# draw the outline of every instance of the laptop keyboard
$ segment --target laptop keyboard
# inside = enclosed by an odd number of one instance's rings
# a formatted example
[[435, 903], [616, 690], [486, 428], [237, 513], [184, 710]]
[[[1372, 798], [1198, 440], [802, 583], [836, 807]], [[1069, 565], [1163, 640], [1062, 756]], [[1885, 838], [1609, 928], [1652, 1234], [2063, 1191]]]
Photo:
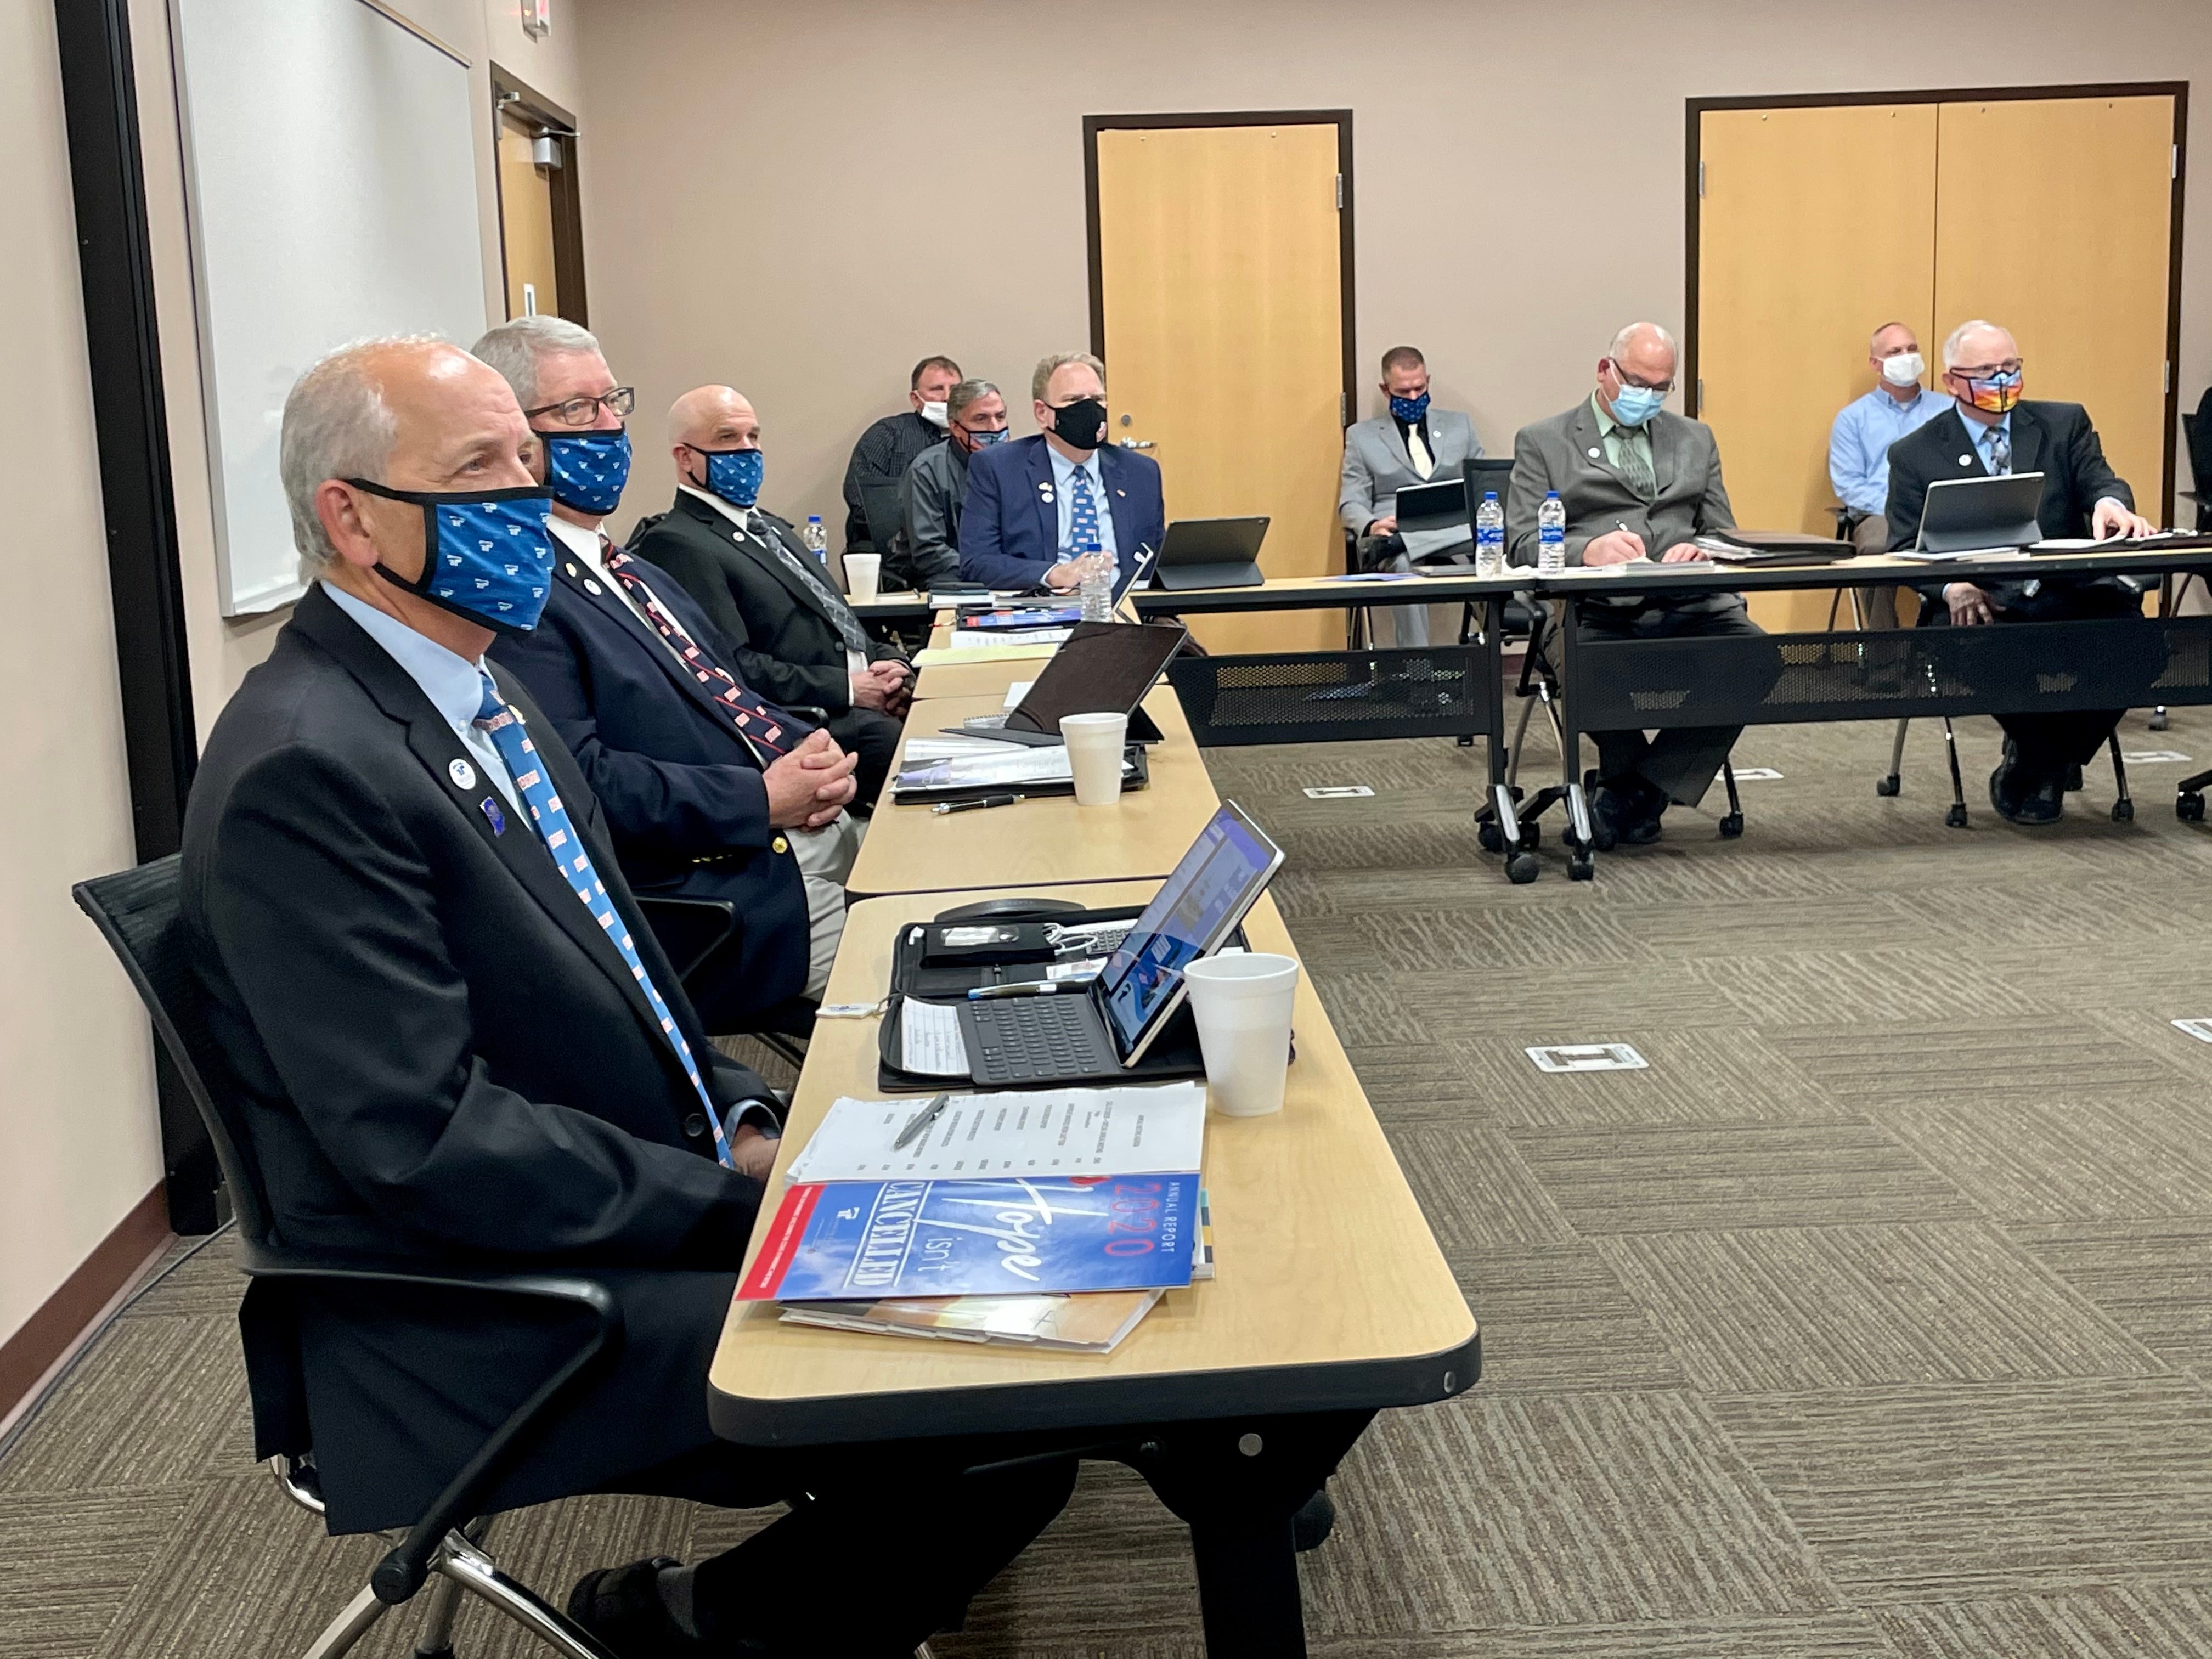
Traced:
[[971, 1074], [977, 1084], [1029, 1081], [1093, 1075], [1120, 1069], [1117, 1057], [1103, 1051], [1108, 1047], [1086, 998], [1061, 995], [970, 1004], [975, 1042], [970, 1057]]

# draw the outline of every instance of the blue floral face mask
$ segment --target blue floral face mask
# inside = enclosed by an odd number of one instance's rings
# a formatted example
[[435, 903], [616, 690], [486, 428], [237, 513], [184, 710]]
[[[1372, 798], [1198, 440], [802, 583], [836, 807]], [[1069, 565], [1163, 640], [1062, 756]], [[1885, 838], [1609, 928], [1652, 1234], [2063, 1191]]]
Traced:
[[1425, 391], [1415, 398], [1392, 396], [1389, 399], [1389, 406], [1394, 417], [1408, 425], [1418, 423], [1425, 416], [1430, 405], [1430, 394]]
[[422, 507], [427, 528], [424, 570], [418, 579], [404, 579], [380, 562], [374, 568], [386, 580], [475, 623], [498, 631], [520, 633], [535, 629], [545, 606], [554, 556], [546, 523], [550, 492], [538, 486], [486, 491], [422, 492], [397, 490], [357, 477], [344, 482], [371, 495]]
[[691, 447], [708, 459], [706, 489], [730, 503], [748, 508], [757, 502], [764, 476], [764, 453], [757, 447], [722, 451], [704, 450]]
[[554, 501], [577, 512], [603, 517], [615, 511], [623, 491], [633, 459], [627, 430], [538, 433], [547, 456], [547, 477]]

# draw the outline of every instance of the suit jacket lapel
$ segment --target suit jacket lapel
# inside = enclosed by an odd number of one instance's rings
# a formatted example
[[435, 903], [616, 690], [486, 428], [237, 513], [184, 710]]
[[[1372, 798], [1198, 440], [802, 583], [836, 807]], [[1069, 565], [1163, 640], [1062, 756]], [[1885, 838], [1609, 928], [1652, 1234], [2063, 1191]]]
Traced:
[[812, 592], [767, 543], [780, 535], [775, 526], [766, 523], [756, 509], [747, 531], [741, 531], [726, 519], [720, 519], [719, 527], [749, 557], [769, 571], [804, 607], [835, 626], [835, 621]]
[[2041, 422], [2022, 404], [2013, 410], [2010, 428], [2012, 444], [2012, 469], [2016, 474], [2039, 471], [2044, 434]]
[[1626, 489], [1632, 489], [1626, 478], [1609, 460], [1592, 410], [1586, 399], [1578, 408], [1569, 428], [1569, 440], [1576, 447], [1579, 459], [1614, 478]]
[[1045, 437], [1039, 435], [1026, 471], [1030, 492], [1037, 511], [1048, 563], [1056, 556], [1060, 544], [1058, 505], [1053, 483], [1054, 475], [1049, 447]]
[[691, 700], [709, 714], [718, 726], [729, 727], [728, 715], [695, 671], [687, 668], [659, 634], [638, 617], [607, 583], [591, 578], [587, 586], [585, 573], [574, 559], [564, 556], [556, 568], [556, 578], [621, 628], [641, 646], [656, 665]]
[[1650, 439], [1652, 455], [1655, 500], [1662, 497], [1675, 477], [1680, 446], [1676, 418], [1662, 414], [1650, 422]]
[[1385, 448], [1409, 474], [1413, 474], [1414, 470], [1409, 446], [1405, 432], [1394, 416], [1387, 414], [1382, 417], [1382, 434]]

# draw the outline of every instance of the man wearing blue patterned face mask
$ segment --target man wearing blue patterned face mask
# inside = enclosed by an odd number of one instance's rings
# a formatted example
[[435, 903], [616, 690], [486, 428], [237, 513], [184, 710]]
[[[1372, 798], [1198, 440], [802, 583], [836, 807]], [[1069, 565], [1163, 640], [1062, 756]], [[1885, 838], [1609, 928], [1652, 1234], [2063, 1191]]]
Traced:
[[[1464, 522], [1455, 528], [1401, 530], [1396, 512], [1397, 493], [1418, 484], [1463, 477], [1466, 462], [1486, 453], [1468, 414], [1432, 405], [1428, 365], [1418, 348], [1401, 345], [1383, 354], [1380, 390], [1388, 412], [1346, 428], [1340, 476], [1340, 520], [1356, 538], [1361, 568], [1407, 571], [1413, 562], [1468, 556], [1473, 533]], [[1425, 605], [1385, 607], [1397, 646], [1421, 646], [1429, 643], [1429, 617]]]

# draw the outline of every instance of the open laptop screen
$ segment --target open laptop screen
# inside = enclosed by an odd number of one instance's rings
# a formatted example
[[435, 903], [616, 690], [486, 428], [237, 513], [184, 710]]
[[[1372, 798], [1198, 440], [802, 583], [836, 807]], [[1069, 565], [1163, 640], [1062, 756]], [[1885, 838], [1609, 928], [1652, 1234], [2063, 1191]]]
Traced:
[[1282, 862], [1282, 851], [1232, 803], [1224, 803], [1197, 838], [1109, 959], [1099, 979], [1107, 1018], [1125, 1061], [1134, 1059], [1182, 1000], [1184, 966], [1218, 946], [1234, 930]]

